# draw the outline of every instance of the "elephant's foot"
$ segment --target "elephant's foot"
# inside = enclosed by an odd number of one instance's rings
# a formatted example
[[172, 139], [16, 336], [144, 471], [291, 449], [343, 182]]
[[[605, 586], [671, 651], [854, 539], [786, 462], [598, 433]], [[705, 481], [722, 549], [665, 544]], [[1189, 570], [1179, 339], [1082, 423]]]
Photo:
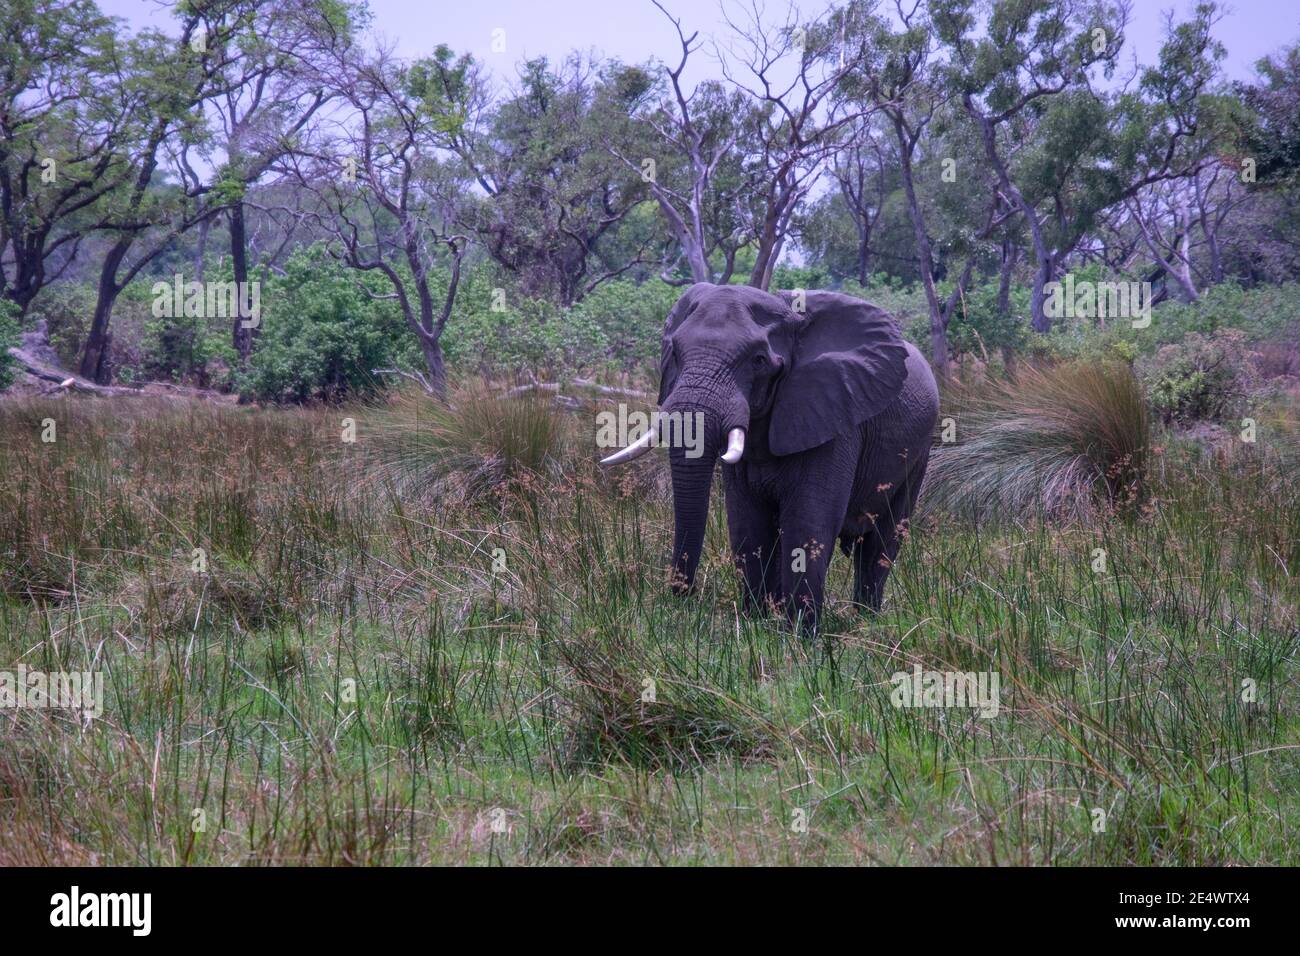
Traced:
[[803, 595], [797, 600], [786, 602], [784, 608], [787, 622], [797, 635], [808, 640], [818, 634], [820, 614], [820, 602], [815, 600], [809, 595]]

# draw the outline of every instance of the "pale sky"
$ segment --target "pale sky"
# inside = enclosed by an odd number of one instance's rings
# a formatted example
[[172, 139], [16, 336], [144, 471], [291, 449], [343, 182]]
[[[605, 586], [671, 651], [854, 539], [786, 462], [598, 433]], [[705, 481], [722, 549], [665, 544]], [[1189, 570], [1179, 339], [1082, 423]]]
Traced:
[[[374, 31], [396, 44], [398, 53], [409, 58], [426, 54], [443, 42], [459, 53], [470, 52], [504, 82], [513, 80], [518, 62], [541, 54], [556, 60], [573, 50], [593, 51], [629, 62], [641, 62], [649, 58], [674, 59], [678, 53], [677, 38], [669, 21], [647, 0], [370, 0]], [[1226, 47], [1225, 74], [1231, 79], [1249, 79], [1255, 61], [1300, 37], [1300, 6], [1293, 0], [1232, 0], [1215, 34]], [[1124, 66], [1135, 51], [1143, 64], [1154, 63], [1163, 35], [1163, 12], [1172, 9], [1184, 20], [1194, 5], [1193, 0], [1133, 0], [1133, 11], [1126, 38]], [[688, 34], [698, 29], [702, 36], [726, 33], [717, 0], [662, 0], [669, 11], [681, 19]], [[104, 12], [123, 17], [135, 25], [169, 26], [170, 15], [154, 0], [99, 0]], [[721, 74], [717, 66], [705, 57], [706, 49], [695, 57], [688, 82]], [[799, 7], [810, 14], [825, 9], [825, 0], [800, 0]], [[504, 29], [505, 53], [493, 53], [493, 30]], [[766, 0], [765, 6], [775, 17], [786, 10], [785, 0]]]

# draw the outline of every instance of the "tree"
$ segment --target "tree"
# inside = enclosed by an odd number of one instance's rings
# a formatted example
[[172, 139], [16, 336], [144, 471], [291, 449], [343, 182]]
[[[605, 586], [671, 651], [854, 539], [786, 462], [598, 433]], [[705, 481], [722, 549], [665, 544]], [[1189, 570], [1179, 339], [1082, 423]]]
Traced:
[[95, 206], [130, 175], [122, 152], [138, 102], [122, 83], [125, 52], [115, 24], [89, 0], [56, 3], [49, 0], [5, 0], [0, 17], [0, 297], [24, 311], [40, 290], [71, 263], [84, 236], [95, 227]]
[[[355, 269], [380, 272], [393, 288], [385, 297], [397, 300], [406, 324], [418, 341], [427, 371], [426, 388], [441, 399], [446, 397], [447, 379], [441, 339], [455, 301], [468, 239], [452, 232], [459, 196], [466, 187], [454, 162], [467, 119], [483, 96], [482, 82], [471, 57], [456, 58], [448, 48], [440, 46], [432, 57], [407, 65], [383, 49], [368, 57], [360, 51], [340, 51], [333, 67], [351, 115], [341, 122], [339, 135], [303, 157], [298, 178], [321, 202], [313, 219], [334, 237], [331, 252]], [[434, 274], [443, 261], [449, 266], [449, 279], [441, 295], [435, 287]]]
[[784, 247], [794, 215], [819, 178], [825, 163], [842, 148], [844, 138], [866, 111], [860, 102], [846, 94], [846, 80], [866, 63], [867, 47], [843, 42], [856, 7], [852, 5], [807, 23], [800, 23], [793, 5], [780, 26], [765, 25], [756, 6], [742, 23], [727, 15], [732, 41], [730, 55], [720, 55], [727, 79], [753, 101], [746, 115], [740, 140], [745, 150], [746, 193], [750, 202], [755, 260], [748, 284], [766, 290]]
[[1300, 44], [1292, 44], [1274, 56], [1262, 58], [1256, 65], [1258, 80], [1255, 84], [1238, 84], [1237, 91], [1247, 107], [1254, 112], [1256, 121], [1245, 138], [1245, 156], [1254, 161], [1255, 182], [1262, 188], [1281, 187], [1293, 189], [1300, 185]]
[[937, 34], [948, 51], [948, 76], [963, 106], [979, 130], [985, 158], [996, 175], [1002, 193], [1028, 224], [1036, 267], [1031, 298], [1031, 320], [1034, 330], [1046, 333], [1051, 323], [1044, 310], [1045, 286], [1054, 276], [1054, 251], [1049, 245], [1042, 215], [1019, 186], [1011, 170], [1007, 152], [1008, 129], [1017, 121], [1040, 113], [1053, 98], [1089, 81], [1088, 69], [1102, 63], [1109, 73], [1120, 48], [1120, 37], [1127, 20], [1127, 5], [1086, 2], [1082, 0], [995, 0], [982, 36], [972, 34], [977, 20], [970, 0], [936, 0], [931, 11]]
[[862, 117], [848, 133], [848, 144], [832, 161], [832, 170], [844, 207], [850, 216], [856, 235], [855, 277], [860, 284], [866, 284], [871, 271], [872, 239], [884, 209], [888, 192], [890, 159], [881, 139], [881, 132], [869, 117]]
[[[238, 56], [218, 56], [227, 63], [221, 89], [207, 103], [221, 132], [219, 147], [224, 156], [217, 173], [218, 189], [226, 202], [234, 282], [242, 284], [249, 280], [245, 195], [293, 146], [305, 128], [332, 96], [314, 63], [336, 46], [347, 47], [356, 21], [363, 19], [360, 9], [344, 3], [323, 4], [316, 0], [277, 0], [240, 8], [218, 9], [207, 26], [210, 33], [240, 52]], [[246, 364], [259, 328], [235, 317], [232, 328], [232, 342], [242, 366]]]
[[[743, 94], [716, 81], [704, 81], [688, 93], [682, 82], [691, 55], [699, 49], [698, 31], [686, 37], [679, 19], [673, 17], [655, 0], [655, 4], [675, 27], [681, 52], [675, 66], [661, 65], [659, 97], [649, 108], [632, 114], [632, 122], [622, 126], [617, 142], [606, 142], [607, 149], [646, 181], [678, 250], [677, 261], [684, 265], [691, 282], [729, 282], [736, 266], [736, 255], [748, 238], [740, 205], [745, 181], [737, 141], [741, 133], [740, 122], [747, 107]], [[670, 272], [672, 265], [662, 274], [666, 281], [679, 282]], [[713, 260], [720, 255], [721, 261], [716, 269]]]
[[450, 142], [486, 195], [482, 201], [462, 205], [463, 225], [476, 234], [493, 260], [515, 278], [525, 295], [552, 294], [565, 306], [578, 301], [593, 288], [643, 262], [655, 242], [639, 248], [625, 261], [611, 255], [621, 245], [612, 241], [628, 213], [647, 197], [646, 182], [601, 146], [626, 115], [637, 110], [651, 83], [648, 77], [614, 63], [603, 69], [576, 54], [554, 69], [544, 57], [523, 63], [517, 88], [484, 115], [482, 124], [468, 125]]
[[[112, 377], [110, 324], [115, 300], [134, 277], [187, 229], [223, 210], [221, 193], [214, 193], [212, 184], [200, 184], [192, 174], [189, 153], [206, 135], [199, 104], [226, 87], [225, 75], [232, 59], [241, 55], [227, 43], [240, 11], [246, 10], [242, 0], [226, 0], [178, 9], [180, 33], [177, 39], [149, 30], [132, 40], [125, 62], [122, 84], [133, 105], [130, 122], [133, 135], [126, 145], [126, 163], [135, 174], [106, 200], [106, 215], [97, 226], [115, 234], [99, 272], [96, 303], [80, 364], [80, 375], [105, 385]], [[165, 159], [169, 160], [183, 186], [164, 186], [155, 180]], [[153, 239], [129, 257], [142, 237]]]

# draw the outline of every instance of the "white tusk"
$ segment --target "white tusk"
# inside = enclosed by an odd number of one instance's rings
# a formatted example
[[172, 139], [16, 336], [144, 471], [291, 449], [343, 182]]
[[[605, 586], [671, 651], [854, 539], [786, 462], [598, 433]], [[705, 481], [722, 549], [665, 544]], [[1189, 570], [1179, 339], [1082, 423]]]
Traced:
[[722, 461], [727, 464], [734, 464], [740, 460], [744, 452], [745, 436], [744, 430], [740, 428], [734, 428], [729, 431], [727, 449], [721, 456]]
[[654, 429], [648, 429], [641, 437], [621, 450], [601, 460], [600, 465], [607, 466], [625, 463], [640, 457], [650, 450], [654, 444], [656, 436]]

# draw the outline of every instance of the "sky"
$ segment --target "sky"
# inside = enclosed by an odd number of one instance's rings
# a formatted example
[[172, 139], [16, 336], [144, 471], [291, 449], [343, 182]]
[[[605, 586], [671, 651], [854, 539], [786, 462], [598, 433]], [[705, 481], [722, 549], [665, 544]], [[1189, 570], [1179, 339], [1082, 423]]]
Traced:
[[[374, 32], [395, 45], [400, 56], [413, 57], [426, 54], [443, 42], [459, 53], [468, 52], [490, 69], [499, 81], [510, 83], [521, 60], [541, 56], [559, 60], [572, 50], [592, 51], [629, 62], [642, 62], [652, 57], [668, 60], [680, 55], [673, 25], [647, 0], [370, 0]], [[1231, 0], [1215, 34], [1228, 50], [1223, 70], [1229, 79], [1244, 80], [1251, 78], [1255, 61], [1300, 38], [1300, 5], [1293, 0]], [[1133, 11], [1126, 38], [1124, 66], [1135, 52], [1143, 65], [1155, 62], [1163, 35], [1164, 11], [1172, 10], [1184, 20], [1194, 5], [1193, 0], [1133, 0]], [[662, 0], [666, 8], [681, 20], [688, 34], [698, 29], [703, 37], [726, 33], [718, 0]], [[123, 17], [135, 26], [150, 25], [166, 28], [171, 20], [167, 10], [155, 0], [99, 0], [104, 12]], [[721, 70], [700, 51], [685, 79], [691, 82], [721, 75]], [[774, 16], [784, 14], [787, 0], [760, 0]], [[809, 16], [825, 8], [825, 1], [809, 0], [798, 5]], [[504, 41], [504, 52], [494, 52], [494, 38]]]

